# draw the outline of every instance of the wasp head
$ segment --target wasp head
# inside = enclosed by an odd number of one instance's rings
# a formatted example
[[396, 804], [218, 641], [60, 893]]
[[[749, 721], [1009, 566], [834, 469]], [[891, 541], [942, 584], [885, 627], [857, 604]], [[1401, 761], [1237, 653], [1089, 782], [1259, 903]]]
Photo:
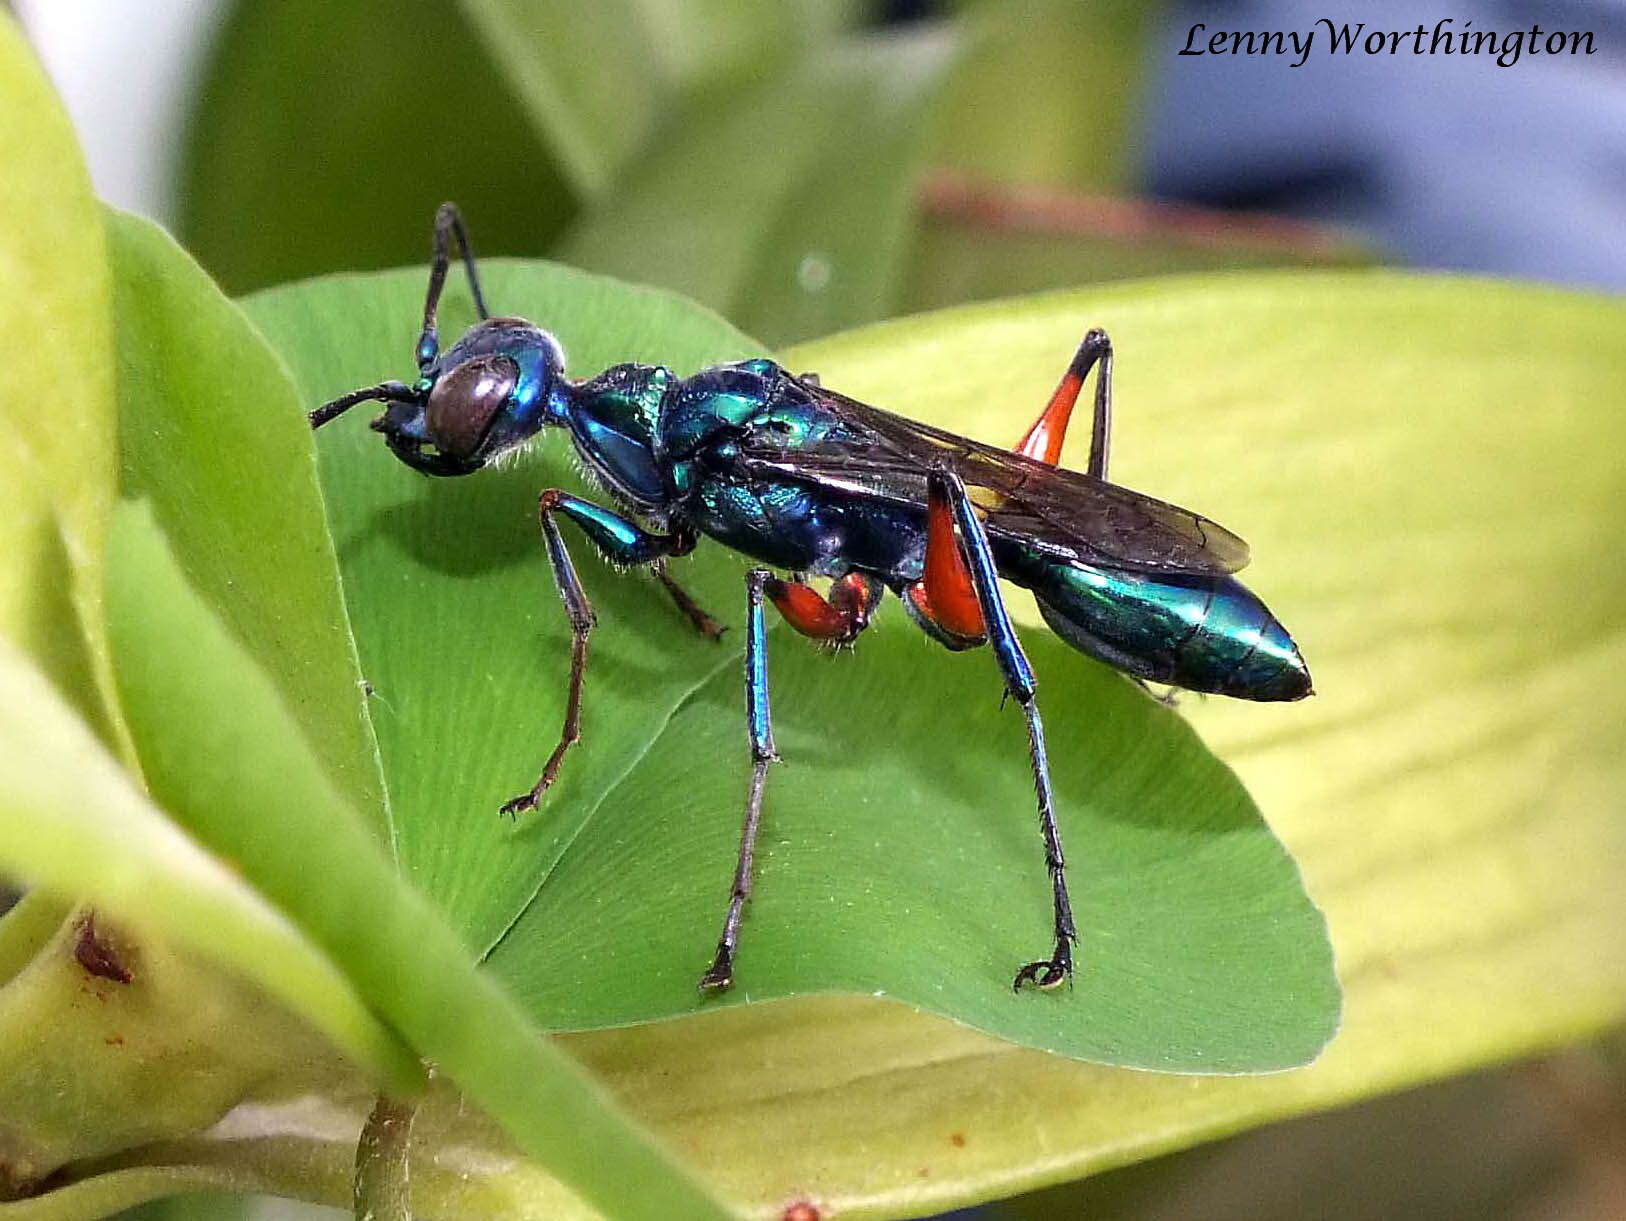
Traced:
[[550, 397], [562, 381], [563, 357], [558, 344], [550, 334], [519, 318], [495, 318], [476, 324], [453, 346], [424, 367], [416, 384], [386, 383], [339, 398], [310, 414], [313, 427], [321, 426], [356, 403], [370, 399], [386, 401], [388, 409], [370, 424], [402, 462], [429, 475], [452, 476], [472, 473], [536, 433], [548, 420]]

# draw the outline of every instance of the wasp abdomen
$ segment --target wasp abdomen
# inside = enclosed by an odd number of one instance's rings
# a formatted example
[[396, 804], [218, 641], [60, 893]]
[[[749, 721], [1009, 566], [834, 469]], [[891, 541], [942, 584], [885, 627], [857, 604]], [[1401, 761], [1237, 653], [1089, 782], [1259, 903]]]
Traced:
[[1235, 578], [1153, 574], [1050, 561], [1034, 574], [1031, 586], [1046, 621], [1055, 632], [1075, 648], [1138, 677], [1189, 689], [1260, 701], [1291, 701], [1311, 693], [1310, 675], [1295, 642], [1264, 604]]

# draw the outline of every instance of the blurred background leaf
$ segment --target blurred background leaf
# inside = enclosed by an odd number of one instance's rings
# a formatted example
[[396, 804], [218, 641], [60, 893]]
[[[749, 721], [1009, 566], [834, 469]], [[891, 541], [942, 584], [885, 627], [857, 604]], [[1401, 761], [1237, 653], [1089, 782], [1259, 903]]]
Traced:
[[800, 57], [762, 84], [708, 96], [640, 166], [631, 181], [575, 225], [559, 250], [563, 260], [636, 281], [650, 279], [708, 304], [771, 344], [880, 318], [895, 309], [915, 191], [929, 137], [931, 107], [954, 47], [944, 30], [849, 37]]
[[645, 19], [646, 6], [638, 0], [605, 0], [589, 5], [561, 3], [556, 0], [460, 0], [459, 6], [482, 36], [490, 64], [501, 67], [511, 82], [538, 134], [546, 141], [580, 197], [600, 196], [651, 138], [675, 87], [674, 66], [663, 53], [666, 44]]
[[551, 242], [575, 208], [575, 194], [560, 164], [462, 10], [448, 0], [239, 0], [228, 9], [206, 61], [179, 172], [179, 232], [185, 245], [231, 293], [334, 270], [383, 267], [428, 258], [429, 220], [442, 200], [454, 196], [477, 221], [474, 238], [481, 253], [536, 251]]
[[1312, 267], [1361, 266], [1375, 262], [1375, 254], [1351, 236], [1317, 226], [1265, 216], [1232, 213], [1224, 216], [1204, 209], [1140, 199], [1029, 187], [993, 185], [939, 172], [922, 183], [915, 250], [902, 291], [907, 311], [935, 309], [966, 302], [1108, 281], [1189, 271], [1236, 270], [1302, 265]]
[[1584, 1047], [1503, 1069], [1481, 1072], [1207, 1145], [996, 1205], [986, 1212], [987, 1221], [1065, 1221], [1088, 1216], [1130, 1221], [1193, 1217], [1242, 1221], [1296, 1221], [1311, 1216], [1346, 1221], [1386, 1221], [1396, 1217], [1497, 1218], [1503, 1221], [1600, 1221], [1618, 1216], [1626, 1191], [1626, 1079], [1598, 1047]]
[[235, 0], [210, 56], [181, 179], [182, 239], [233, 292], [326, 271], [421, 262], [432, 208], [444, 198], [460, 202], [482, 253], [548, 254], [580, 266], [685, 292], [772, 345], [804, 339], [904, 311], [1085, 282], [1185, 269], [1343, 263], [1368, 257], [1349, 241], [1301, 225], [1275, 228], [1189, 208], [1181, 213], [1134, 204], [1144, 54], [1159, 8], [1120, 0], [1032, 0], [938, 6], [936, 20], [880, 22], [885, 7], [849, 0], [762, 4], [739, 0], [619, 0], [604, 8], [551, 0], [357, 0], [343, 5]]
[[818, 37], [844, 25], [858, 5], [854, 0], [788, 0], [773, 4], [750, 0], [613, 0], [588, 6], [563, 0], [457, 0], [487, 47], [491, 60], [506, 72], [538, 133], [554, 151], [580, 197], [594, 200], [641, 176], [641, 157], [662, 143], [671, 127], [671, 105], [682, 96], [754, 84], [778, 71]]
[[972, 49], [954, 75], [944, 103], [943, 131], [934, 156], [934, 165], [982, 183], [1039, 186], [1095, 192], [1131, 193], [1141, 180], [1136, 140], [1142, 125], [1149, 37], [1161, 22], [1165, 5], [1158, 0], [980, 0], [960, 4]]
[[305, 1214], [296, 1211], [304, 1206], [291, 1204], [284, 1206], [278, 1202], [259, 1202], [246, 1195], [232, 1195], [198, 1192], [148, 1202], [118, 1213], [118, 1221], [284, 1221], [290, 1221]]

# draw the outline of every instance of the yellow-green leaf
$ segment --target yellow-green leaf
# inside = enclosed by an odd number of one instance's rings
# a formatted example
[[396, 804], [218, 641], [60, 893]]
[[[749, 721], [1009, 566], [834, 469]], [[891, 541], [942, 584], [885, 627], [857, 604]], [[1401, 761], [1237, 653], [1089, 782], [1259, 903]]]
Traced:
[[[151, 804], [36, 668], [9, 645], [0, 642], [0, 867], [60, 897], [88, 897], [117, 919], [197, 952], [258, 984], [308, 1021], [357, 1063], [408, 1090], [419, 1077], [415, 1060], [396, 1037], [374, 1017], [332, 962], [223, 862], [205, 851]], [[178, 985], [155, 987], [113, 1032], [132, 1041], [129, 1055], [159, 1074], [184, 1065], [188, 1073], [219, 1074], [219, 1083], [175, 1081], [168, 1108], [146, 1117], [120, 1113], [115, 1099], [98, 1099], [98, 1081], [125, 1081], [127, 1088], [152, 1088], [139, 1078], [123, 1078], [121, 1064], [64, 1066], [47, 1054], [62, 1044], [56, 1027], [79, 1022], [72, 1000], [66, 1010], [39, 1004], [52, 964], [35, 959], [0, 984], [0, 1027], [8, 1032], [0, 1059], [0, 1147], [30, 1150], [32, 1158], [106, 1153], [97, 1138], [135, 1140], [186, 1134], [177, 1122], [211, 1123], [255, 1077], [270, 1068], [263, 1046], [232, 1048], [229, 1041], [188, 1060], [186, 1046], [163, 1058], [144, 1059], [136, 1031], [175, 1002]], [[138, 971], [143, 985], [161, 968], [170, 979], [188, 971], [158, 945], [150, 945]], [[242, 1010], [223, 979], [215, 998], [217, 1019]], [[205, 1020], [192, 1035], [205, 1043], [220, 1033]], [[46, 1072], [66, 1074], [75, 1066], [82, 1071], [44, 1082]], [[193, 988], [194, 1003], [207, 985]]]
[[115, 517], [109, 567], [109, 612], [119, 683], [145, 773], [156, 799], [209, 849], [230, 860], [320, 948], [415, 1051], [451, 1077], [525, 1149], [586, 1198], [625, 1217], [719, 1217], [722, 1210], [601, 1095], [590, 1080], [528, 1023], [505, 992], [473, 967], [458, 938], [397, 873], [322, 769], [275, 686], [191, 586], [148, 507], [125, 502]]
[[0, 203], [0, 350], [7, 354], [0, 415], [7, 439], [0, 449], [0, 513], [8, 532], [0, 567], [0, 634], [39, 661], [61, 691], [105, 732], [118, 721], [110, 709], [111, 684], [101, 615], [101, 546], [115, 487], [113, 372], [110, 289], [98, 209], [68, 120], [11, 18], [0, 12]]

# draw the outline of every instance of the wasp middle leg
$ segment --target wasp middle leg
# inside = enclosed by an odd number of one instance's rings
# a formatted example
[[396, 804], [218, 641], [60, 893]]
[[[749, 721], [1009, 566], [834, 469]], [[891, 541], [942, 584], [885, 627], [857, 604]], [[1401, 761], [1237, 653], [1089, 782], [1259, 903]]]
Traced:
[[542, 492], [538, 501], [538, 516], [557, 590], [568, 615], [572, 634], [570, 678], [566, 709], [560, 738], [532, 789], [504, 803], [500, 812], [512, 816], [535, 807], [556, 778], [565, 755], [580, 740], [582, 696], [590, 636], [597, 620], [555, 519], [560, 514], [575, 524], [607, 559], [620, 564], [656, 563], [693, 545], [692, 539], [680, 533], [665, 535], [651, 533], [619, 514], [556, 488]]
[[655, 563], [652, 567], [655, 577], [665, 590], [678, 610], [688, 621], [694, 629], [709, 640], [720, 642], [727, 629], [701, 607], [693, 596], [669, 574], [664, 560]]
[[652, 571], [677, 608], [697, 631], [714, 642], [720, 642], [727, 629], [704, 610], [693, 597], [668, 572], [666, 558], [686, 556], [694, 550], [698, 542], [698, 537], [691, 527], [678, 523], [670, 536], [670, 544], [663, 556], [652, 563]]

